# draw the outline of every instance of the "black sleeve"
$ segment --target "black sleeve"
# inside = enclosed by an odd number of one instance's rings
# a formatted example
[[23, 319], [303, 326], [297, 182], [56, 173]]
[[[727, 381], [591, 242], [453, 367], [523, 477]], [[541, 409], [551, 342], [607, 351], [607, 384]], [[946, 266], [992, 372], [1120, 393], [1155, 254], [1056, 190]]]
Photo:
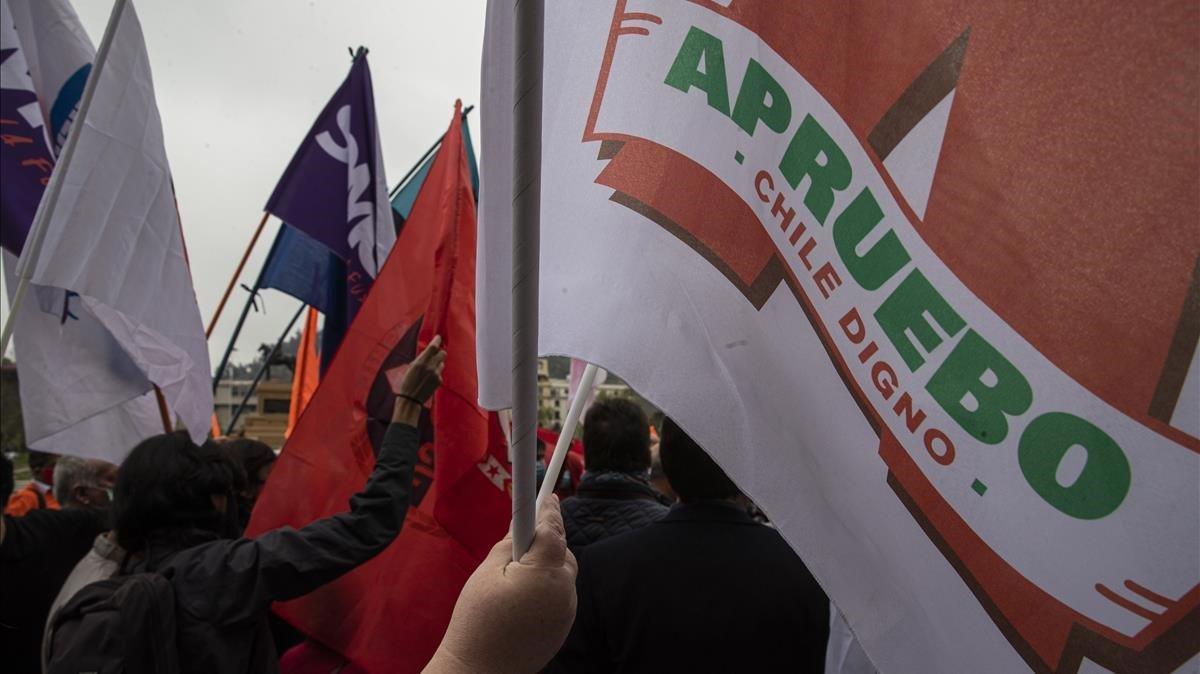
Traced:
[[34, 555], [45, 554], [49, 550], [67, 544], [83, 545], [84, 549], [78, 556], [85, 554], [95, 536], [106, 529], [107, 512], [81, 508], [70, 508], [62, 510], [34, 509], [22, 517], [5, 516], [5, 538], [0, 547], [0, 562], [13, 563], [26, 559]]
[[225, 625], [258, 618], [271, 602], [292, 599], [308, 593], [352, 570], [384, 550], [399, 533], [407, 513], [419, 436], [416, 428], [405, 424], [392, 424], [387, 430], [373, 471], [365, 487], [350, 499], [350, 510], [312, 523], [298, 530], [287, 527], [267, 532], [253, 539], [243, 538], [205, 547], [179, 569], [202, 584], [220, 588], [221, 592], [199, 592], [178, 598], [190, 613], [214, 623]]
[[603, 622], [596, 614], [597, 608], [594, 595], [595, 591], [589, 572], [590, 566], [585, 563], [586, 550], [579, 555], [579, 570], [576, 581], [577, 605], [575, 621], [566, 640], [558, 653], [542, 674], [590, 674], [603, 671], [602, 664], [605, 660], [602, 656], [603, 636], [599, 631]]

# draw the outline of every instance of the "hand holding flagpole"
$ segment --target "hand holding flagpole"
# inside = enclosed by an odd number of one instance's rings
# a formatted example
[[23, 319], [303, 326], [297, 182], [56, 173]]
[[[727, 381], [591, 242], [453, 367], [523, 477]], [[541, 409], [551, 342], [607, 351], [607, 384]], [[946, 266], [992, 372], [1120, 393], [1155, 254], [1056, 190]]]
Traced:
[[539, 279], [542, 79], [544, 0], [519, 0], [515, 7], [514, 149], [512, 209], [513, 219], [512, 329], [513, 333], [513, 489], [512, 502], [513, 560], [518, 561], [529, 548], [534, 538], [536, 489], [535, 452], [538, 407], [537, 370]]

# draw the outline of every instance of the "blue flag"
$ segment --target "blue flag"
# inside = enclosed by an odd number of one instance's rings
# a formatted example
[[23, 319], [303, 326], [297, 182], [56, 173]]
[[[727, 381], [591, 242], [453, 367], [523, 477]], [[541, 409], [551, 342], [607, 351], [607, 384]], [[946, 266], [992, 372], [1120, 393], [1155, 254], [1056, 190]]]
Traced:
[[[280, 230], [264, 265], [257, 287], [277, 289], [317, 308], [325, 316], [321, 344], [321, 368], [323, 372], [340, 344], [345, 332], [370, 288], [373, 278], [353, 271], [354, 264], [349, 265], [323, 245], [289, 225], [285, 225]], [[398, 232], [405, 222], [435, 158], [434, 152], [392, 198], [391, 205]], [[464, 142], [471, 174], [473, 193], [478, 194], [478, 169], [469, 132], [465, 123], [463, 129]]]

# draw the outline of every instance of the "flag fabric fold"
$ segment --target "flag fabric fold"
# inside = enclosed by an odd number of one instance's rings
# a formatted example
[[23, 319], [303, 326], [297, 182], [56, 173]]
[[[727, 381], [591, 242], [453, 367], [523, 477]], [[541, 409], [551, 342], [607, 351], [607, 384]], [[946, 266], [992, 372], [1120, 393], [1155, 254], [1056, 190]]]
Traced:
[[[677, 421], [767, 514], [817, 578], [880, 671], [983, 672], [1176, 671], [1196, 662], [1200, 636], [1200, 426], [1197, 301], [1200, 296], [1199, 118], [1200, 12], [1167, 3], [1130, 15], [1119, 1], [1032, 7], [978, 0], [940, 3], [566, 0], [546, 3], [542, 119], [539, 353], [573, 356], [606, 368]], [[481, 109], [484, 135], [478, 294], [480, 399], [491, 408], [511, 402], [511, 309], [514, 3], [488, 2]]]
[[[119, 462], [137, 442], [162, 430], [161, 418], [146, 375], [125, 347], [75, 291], [59, 287], [35, 286], [19, 308], [14, 338], [26, 441], [32, 449]], [[55, 162], [56, 156], [72, 127], [95, 52], [71, 6], [61, 0], [5, 0], [0, 5], [0, 128], [6, 140], [0, 147], [0, 171], [5, 176], [0, 188], [0, 226], [5, 282], [10, 302], [19, 280], [16, 275], [18, 259]], [[178, 379], [178, 374], [166, 373], [166, 379]]]
[[[442, 335], [448, 355], [443, 384], [422, 421], [423, 446], [419, 452], [409, 513], [399, 538], [378, 557], [312, 595], [277, 607], [276, 612], [313, 638], [371, 672], [419, 672], [438, 645], [461, 587], [484, 554], [506, 531], [510, 507], [505, 444], [497, 419], [475, 405], [474, 308], [475, 205], [458, 110], [395, 245], [308, 407], [288, 441], [250, 522], [249, 535], [285, 525], [298, 526], [345, 509], [349, 497], [363, 486], [390, 418], [395, 397], [393, 390], [407, 364], [435, 333]], [[311, 498], [294, 499], [296, 493], [307, 493]]]

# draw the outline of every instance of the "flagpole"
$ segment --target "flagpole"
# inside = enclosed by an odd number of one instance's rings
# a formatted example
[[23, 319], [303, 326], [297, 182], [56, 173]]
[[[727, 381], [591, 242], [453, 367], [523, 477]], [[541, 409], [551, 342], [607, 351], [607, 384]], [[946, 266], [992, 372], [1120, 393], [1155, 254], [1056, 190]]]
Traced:
[[217, 322], [222, 313], [239, 277], [243, 270], [269, 218], [269, 212], [264, 211], [260, 221], [249, 243], [226, 288], [206, 329], [206, 339], [210, 338]]
[[[269, 251], [254, 285], [250, 288], [249, 295], [224, 351], [213, 378], [212, 388], [214, 395], [223, 376], [235, 345], [253, 304], [255, 296], [260, 288], [267, 265], [275, 251], [275, 246], [279, 240], [279, 234]], [[280, 234], [287, 224], [281, 224]]]
[[514, 131], [512, 298], [513, 360], [513, 484], [512, 507], [513, 560], [518, 562], [531, 545], [535, 531], [536, 497], [536, 462], [538, 334], [542, 83], [544, 0], [518, 0], [515, 8]]
[[164, 431], [164, 433], [173, 433], [173, 426], [168, 406], [161, 388], [156, 384], [152, 384], [153, 391], [155, 395]]
[[[389, 199], [394, 198], [397, 193], [403, 188], [408, 181], [431, 155], [438, 150], [444, 139], [445, 135], [443, 133], [431, 146], [416, 162], [389, 193]], [[469, 105], [461, 112], [461, 119], [465, 122], [469, 113], [474, 109], [475, 105]]]
[[553, 493], [583, 409], [591, 395], [599, 367], [588, 362], [582, 375], [580, 383], [570, 404], [569, 409], [541, 487], [537, 497], [536, 506], [539, 510], [546, 499]]
[[27, 237], [24, 250], [16, 270], [19, 281], [9, 308], [9, 314], [0, 333], [0, 354], [6, 353], [11, 339], [18, 310], [27, 292], [31, 277], [42, 248], [48, 224], [51, 219], [62, 189], [62, 175], [66, 173], [78, 143], [79, 134], [74, 131], [84, 124], [106, 61], [127, 0], [115, 0], [107, 25], [94, 61], [94, 65], [86, 83], [78, 112], [61, 154], [51, 175], [50, 180], [33, 224]]
[[279, 350], [293, 327], [308, 305], [302, 303], [296, 313], [280, 336], [275, 345], [267, 354], [255, 377], [238, 407], [233, 414], [225, 431], [226, 437], [230, 434], [248, 403], [250, 396], [253, 395], [264, 374], [269, 367], [272, 358]]

